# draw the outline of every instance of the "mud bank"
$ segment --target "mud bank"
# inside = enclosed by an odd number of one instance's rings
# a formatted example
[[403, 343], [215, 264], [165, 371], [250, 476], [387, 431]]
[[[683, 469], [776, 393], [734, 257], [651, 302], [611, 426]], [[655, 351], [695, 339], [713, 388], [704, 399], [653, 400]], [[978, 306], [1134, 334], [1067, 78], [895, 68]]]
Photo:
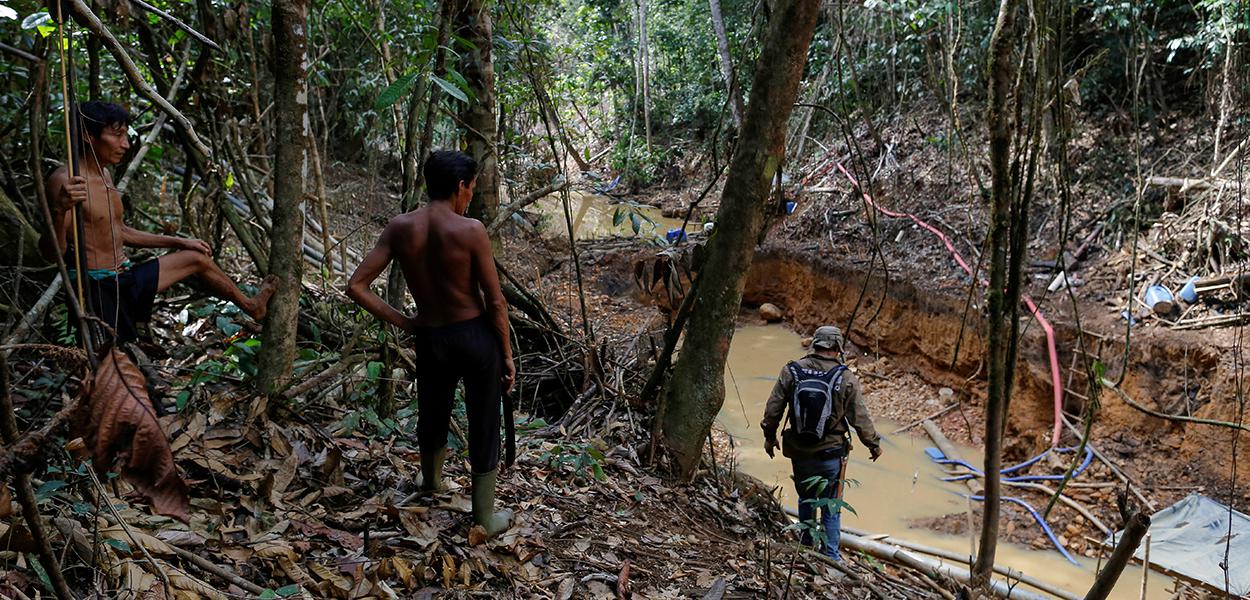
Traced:
[[[830, 321], [844, 327], [850, 322], [849, 338], [866, 355], [889, 355], [894, 363], [936, 385], [951, 387], [979, 406], [984, 398], [986, 345], [980, 295], [974, 296], [971, 310], [966, 310], [966, 288], [932, 291], [894, 274], [888, 280], [878, 272], [869, 276], [865, 265], [850, 265], [811, 252], [768, 245], [758, 251], [744, 291], [745, 306], [771, 302], [784, 310], [786, 321], [801, 332]], [[1166, 421], [1137, 411], [1109, 391], [1103, 390], [1094, 440], [1162, 504], [1201, 490], [1228, 502], [1233, 429]], [[1228, 332], [1181, 332], [1150, 327], [1134, 329], [1122, 388], [1141, 403], [1160, 412], [1236, 422], [1238, 413], [1236, 356]], [[1024, 333], [1008, 425], [1007, 459], [1025, 458], [1047, 447], [1054, 418], [1052, 385], [1043, 332], [1031, 320], [1021, 328]], [[1043, 305], [1055, 327], [1065, 392], [1064, 410], [1078, 415], [1089, 398], [1082, 367], [1072, 368], [1079, 341], [1071, 317]], [[1096, 306], [1082, 309], [1088, 351], [1106, 365], [1108, 377], [1118, 379], [1125, 351], [1123, 324], [1104, 317], [1108, 309]], [[961, 427], [954, 435], [975, 446], [982, 442], [976, 428]], [[1250, 437], [1238, 445], [1239, 465], [1250, 465]], [[1244, 509], [1246, 488], [1239, 486], [1237, 506]], [[1250, 474], [1250, 469], [1241, 466], [1238, 481]], [[1065, 430], [1065, 444], [1076, 440]]]

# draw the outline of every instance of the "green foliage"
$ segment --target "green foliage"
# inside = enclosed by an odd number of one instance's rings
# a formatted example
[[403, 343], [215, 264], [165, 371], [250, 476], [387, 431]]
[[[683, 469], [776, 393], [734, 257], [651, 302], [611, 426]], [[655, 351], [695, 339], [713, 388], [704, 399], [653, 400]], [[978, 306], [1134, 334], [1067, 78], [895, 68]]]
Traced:
[[[825, 540], [825, 531], [823, 522], [819, 517], [821, 510], [846, 510], [853, 514], [857, 514], [852, 506], [840, 498], [831, 498], [821, 497], [829, 487], [837, 484], [837, 480], [816, 475], [808, 478], [798, 484], [805, 486], [809, 493], [815, 495], [814, 499], [801, 500], [805, 504], [811, 506], [813, 510], [811, 519], [798, 521], [787, 526], [788, 530], [798, 531], [800, 535], [809, 535], [814, 539]], [[843, 485], [857, 485], [856, 480], [842, 480]]]
[[604, 458], [604, 454], [591, 444], [581, 443], [561, 442], [546, 450], [540, 455], [539, 460], [557, 471], [568, 472], [573, 476], [574, 480], [583, 479], [604, 482], [606, 478], [601, 462]]

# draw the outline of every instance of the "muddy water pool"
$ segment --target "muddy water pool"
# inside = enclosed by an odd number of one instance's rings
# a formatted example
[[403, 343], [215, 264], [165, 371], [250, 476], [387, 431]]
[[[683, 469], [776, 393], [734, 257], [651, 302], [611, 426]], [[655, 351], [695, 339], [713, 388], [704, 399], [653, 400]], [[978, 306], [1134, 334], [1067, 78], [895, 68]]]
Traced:
[[[669, 230], [681, 228], [683, 220], [663, 216], [658, 208], [645, 205], [618, 203], [614, 205], [606, 195], [570, 191], [570, 213], [573, 223], [574, 234], [577, 239], [593, 239], [616, 235], [621, 236], [664, 237]], [[546, 229], [563, 237], [567, 236], [567, 228], [560, 194], [552, 194], [536, 201], [532, 208], [546, 220]], [[702, 228], [702, 224], [693, 220], [687, 227], [687, 231], [695, 231]], [[635, 235], [630, 213], [636, 213], [639, 229]], [[618, 209], [622, 215], [619, 223], [613, 223]]]
[[[843, 512], [842, 526], [897, 538], [966, 555], [972, 550], [969, 535], [950, 535], [908, 526], [911, 520], [968, 512], [967, 487], [939, 480], [942, 472], [925, 454], [925, 448], [934, 445], [923, 433], [890, 435], [899, 425], [876, 419], [876, 427], [885, 439], [883, 456], [876, 464], [868, 460], [866, 450], [859, 446], [852, 454], [845, 477], [858, 483], [847, 485], [845, 499], [858, 513]], [[784, 363], [804, 355], [800, 336], [782, 325], [740, 327], [733, 337], [725, 376], [726, 400], [717, 422], [734, 440], [737, 468], [777, 488], [783, 504], [796, 508], [789, 460], [777, 453], [777, 459], [771, 459], [763, 452], [763, 440], [759, 425], [768, 396]], [[1016, 544], [1000, 543], [996, 554], [998, 565], [1012, 568], [1082, 596], [1093, 582], [1097, 560], [1080, 557], [1081, 567], [1070, 564], [1055, 550], [1036, 550]], [[1125, 600], [1139, 598], [1142, 569], [1132, 565], [1126, 569], [1111, 597]], [[1170, 599], [1171, 579], [1151, 573], [1147, 598]], [[960, 448], [964, 459], [976, 465], [981, 462], [979, 449]]]

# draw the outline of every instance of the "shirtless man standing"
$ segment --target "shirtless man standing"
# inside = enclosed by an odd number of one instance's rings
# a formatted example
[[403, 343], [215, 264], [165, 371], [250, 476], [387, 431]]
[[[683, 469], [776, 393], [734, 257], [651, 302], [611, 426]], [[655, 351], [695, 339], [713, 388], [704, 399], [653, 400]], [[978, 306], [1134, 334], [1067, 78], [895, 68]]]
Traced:
[[[47, 181], [54, 237], [45, 232], [40, 241], [40, 251], [47, 260], [54, 260], [57, 255], [65, 255], [71, 279], [77, 278], [75, 252], [69, 245], [74, 224], [68, 217], [69, 210], [76, 205], [82, 211], [83, 235], [82, 243], [88, 272], [83, 282], [89, 299], [88, 311], [116, 329], [119, 344], [135, 340], [138, 336], [137, 326], [149, 319], [156, 294], [193, 275], [197, 275], [216, 296], [233, 302], [255, 320], [263, 319], [276, 282], [272, 277], [266, 279], [255, 297], [247, 297], [212, 260], [210, 247], [205, 241], [147, 233], [128, 226], [122, 221], [123, 205], [108, 168], [119, 163], [129, 147], [128, 135], [129, 113], [115, 104], [93, 101], [78, 106], [85, 133], [82, 155], [78, 157], [80, 176], [72, 176], [65, 165], [54, 171]], [[138, 248], [169, 248], [175, 251], [134, 266], [123, 253], [123, 246]], [[74, 289], [77, 285], [70, 283], [67, 288]]]
[[[480, 221], [463, 216], [475, 189], [477, 164], [470, 156], [456, 151], [434, 151], [423, 166], [430, 202], [420, 209], [394, 217], [384, 229], [374, 249], [365, 257], [348, 282], [346, 294], [375, 317], [415, 335], [419, 408], [418, 437], [422, 471], [421, 490], [429, 492], [444, 489], [441, 477], [447, 449], [447, 438], [457, 383], [464, 379], [472, 485], [473, 518], [491, 537], [509, 528], [512, 511], [493, 511], [500, 449], [500, 391], [511, 391], [515, 376], [510, 343], [507, 305], [501, 290], [486, 229]], [[402, 270], [418, 309], [412, 318], [391, 307], [369, 287], [393, 259]]]

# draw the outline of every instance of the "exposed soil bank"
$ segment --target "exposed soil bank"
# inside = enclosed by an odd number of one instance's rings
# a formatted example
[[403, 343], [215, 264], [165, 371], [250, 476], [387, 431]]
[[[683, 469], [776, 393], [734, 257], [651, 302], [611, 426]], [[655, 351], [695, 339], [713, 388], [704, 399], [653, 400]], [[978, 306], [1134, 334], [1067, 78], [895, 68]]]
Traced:
[[[871, 280], [861, 268], [808, 252], [771, 245], [759, 249], [744, 292], [744, 305], [770, 302], [782, 308], [787, 321], [803, 332], [829, 321], [845, 328], [854, 313], [848, 336], [864, 353], [890, 355], [895, 364], [912, 371], [930, 383], [951, 387], [979, 404], [985, 393], [983, 359], [986, 348], [979, 293], [965, 319], [966, 293], [933, 292], [911, 282], [871, 275]], [[1233, 429], [1169, 422], [1139, 412], [1105, 389], [1093, 440], [1125, 468], [1162, 505], [1199, 489], [1227, 503], [1232, 454]], [[1235, 354], [1223, 335], [1137, 327], [1133, 332], [1128, 370], [1122, 388], [1140, 403], [1167, 413], [1230, 421], [1237, 421]], [[1008, 459], [1025, 459], [1048, 446], [1053, 417], [1053, 396], [1044, 335], [1034, 322], [1024, 327], [1017, 381], [1008, 422]], [[1099, 354], [1112, 380], [1118, 376], [1124, 353], [1124, 332], [1098, 308], [1084, 310], [1102, 317], [1082, 321], [1093, 353]], [[1086, 389], [1082, 369], [1071, 369], [1078, 333], [1069, 316], [1053, 314], [1064, 385], [1082, 395]], [[949, 433], [965, 442], [980, 445], [979, 427], [961, 427]], [[1246, 477], [1250, 454], [1249, 437], [1238, 446], [1239, 477]], [[1085, 400], [1070, 392], [1065, 395], [1065, 411], [1078, 414]], [[1236, 508], [1245, 509], [1245, 486], [1239, 485]], [[1065, 443], [1075, 443], [1075, 438], [1065, 431]], [[948, 418], [952, 427], [963, 420]]]

